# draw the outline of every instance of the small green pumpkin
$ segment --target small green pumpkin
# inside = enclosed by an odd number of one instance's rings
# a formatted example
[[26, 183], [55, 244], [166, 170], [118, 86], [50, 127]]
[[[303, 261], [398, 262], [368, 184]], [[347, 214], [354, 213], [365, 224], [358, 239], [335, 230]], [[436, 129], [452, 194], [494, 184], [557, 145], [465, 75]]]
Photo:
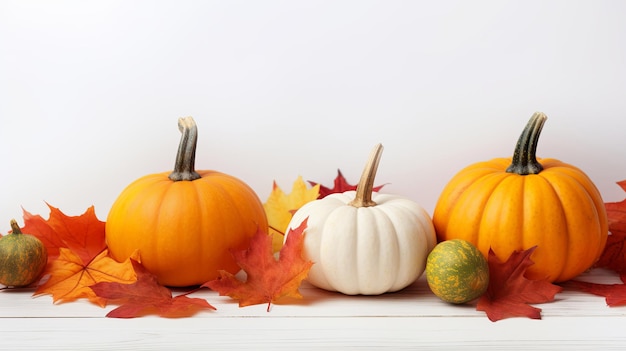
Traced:
[[471, 301], [479, 297], [486, 291], [489, 281], [489, 271], [488, 262], [482, 254], [474, 245], [467, 241], [459, 239], [454, 239], [438, 243], [428, 256], [425, 271], [428, 284], [430, 288], [436, 296], [449, 303], [460, 304]]
[[22, 233], [16, 221], [14, 219], [10, 222], [12, 233], [0, 238], [0, 283], [7, 286], [20, 287], [27, 286], [33, 283], [43, 272], [47, 263], [47, 251], [43, 243], [37, 238], [31, 235]]

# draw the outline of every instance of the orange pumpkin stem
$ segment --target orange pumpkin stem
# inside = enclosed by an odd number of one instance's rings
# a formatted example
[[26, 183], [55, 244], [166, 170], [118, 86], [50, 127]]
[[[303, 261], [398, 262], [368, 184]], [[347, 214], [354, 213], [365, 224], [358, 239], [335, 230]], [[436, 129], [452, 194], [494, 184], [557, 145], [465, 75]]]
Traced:
[[506, 170], [506, 172], [522, 175], [537, 174], [543, 170], [543, 166], [536, 160], [536, 152], [539, 136], [547, 117], [543, 112], [535, 112], [532, 116], [523, 131], [518, 140], [512, 159], [512, 163]]
[[11, 219], [10, 221], [10, 225], [12, 230], [12, 234], [22, 234], [21, 230], [15, 219]]
[[372, 195], [375, 177], [383, 150], [383, 146], [380, 143], [375, 146], [365, 167], [357, 186], [355, 198], [348, 204], [355, 207], [366, 207], [375, 206], [376, 204], [372, 199]]
[[178, 123], [179, 129], [182, 133], [176, 158], [174, 169], [168, 176], [171, 181], [193, 181], [202, 177], [195, 171], [195, 157], [198, 133], [196, 124], [192, 117], [185, 117], [183, 118], [179, 118]]

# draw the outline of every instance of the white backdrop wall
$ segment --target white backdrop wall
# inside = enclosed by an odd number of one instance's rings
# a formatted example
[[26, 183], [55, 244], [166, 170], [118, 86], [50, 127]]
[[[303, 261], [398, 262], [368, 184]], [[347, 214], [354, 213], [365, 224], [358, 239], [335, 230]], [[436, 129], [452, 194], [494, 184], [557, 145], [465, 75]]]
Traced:
[[338, 167], [353, 184], [358, 179], [371, 148], [379, 141], [385, 148], [376, 183], [389, 183], [383, 191], [404, 195], [422, 204], [431, 214], [440, 192], [454, 173], [472, 162], [510, 156], [520, 131], [535, 110], [548, 114], [538, 150], [539, 157], [554, 157], [584, 169], [597, 185], [607, 202], [623, 200], [624, 192], [614, 183], [626, 178], [626, 1], [94, 1], [0, 1], [0, 233], [7, 233], [10, 218], [21, 219], [22, 209], [48, 216], [47, 202], [70, 215], [77, 215], [93, 204], [100, 219], [104, 220], [112, 203], [125, 186], [142, 175], [171, 170], [179, 138], [177, 117], [193, 115], [200, 130], [196, 169], [214, 169], [237, 176], [253, 187], [264, 202], [275, 180], [287, 192], [298, 175], [331, 186]]

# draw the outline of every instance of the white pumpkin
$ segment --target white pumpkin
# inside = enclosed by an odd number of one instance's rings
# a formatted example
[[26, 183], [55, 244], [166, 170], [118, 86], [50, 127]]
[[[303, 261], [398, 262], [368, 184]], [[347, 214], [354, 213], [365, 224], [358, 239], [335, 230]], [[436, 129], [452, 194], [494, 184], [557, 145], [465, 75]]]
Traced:
[[374, 295], [401, 290], [414, 282], [424, 272], [427, 256], [436, 244], [436, 236], [430, 216], [422, 207], [413, 201], [396, 195], [372, 193], [375, 175], [382, 151], [382, 145], [378, 144], [372, 153], [356, 191], [332, 194], [324, 198], [307, 203], [294, 214], [287, 231], [296, 228], [307, 218], [304, 243], [304, 257], [314, 262], [307, 279], [313, 286], [350, 295]]

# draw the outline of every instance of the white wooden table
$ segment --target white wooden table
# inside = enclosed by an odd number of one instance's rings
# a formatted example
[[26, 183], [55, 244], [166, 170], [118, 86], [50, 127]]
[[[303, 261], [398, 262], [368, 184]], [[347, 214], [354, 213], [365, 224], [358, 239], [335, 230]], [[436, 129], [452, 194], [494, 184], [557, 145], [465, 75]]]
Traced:
[[[349, 296], [323, 291], [304, 283], [301, 289], [304, 299], [288, 305], [273, 305], [269, 313], [264, 304], [239, 308], [237, 302], [205, 289], [191, 295], [204, 298], [218, 310], [202, 312], [190, 318], [172, 319], [149, 317], [130, 319], [105, 318], [106, 313], [116, 306], [101, 308], [84, 301], [53, 305], [50, 296], [32, 298], [32, 290], [5, 290], [0, 292], [0, 350], [171, 350], [268, 349], [277, 350], [318, 349], [408, 349], [545, 350], [587, 350], [626, 349], [626, 307], [607, 307], [604, 298], [567, 290], [557, 295], [556, 302], [538, 305], [542, 310], [542, 320], [515, 318], [492, 322], [473, 305], [455, 306], [444, 303], [431, 293], [423, 277], [402, 292], [377, 296]], [[618, 282], [616, 277], [607, 271], [595, 270], [580, 277], [584, 280], [607, 283]]]

